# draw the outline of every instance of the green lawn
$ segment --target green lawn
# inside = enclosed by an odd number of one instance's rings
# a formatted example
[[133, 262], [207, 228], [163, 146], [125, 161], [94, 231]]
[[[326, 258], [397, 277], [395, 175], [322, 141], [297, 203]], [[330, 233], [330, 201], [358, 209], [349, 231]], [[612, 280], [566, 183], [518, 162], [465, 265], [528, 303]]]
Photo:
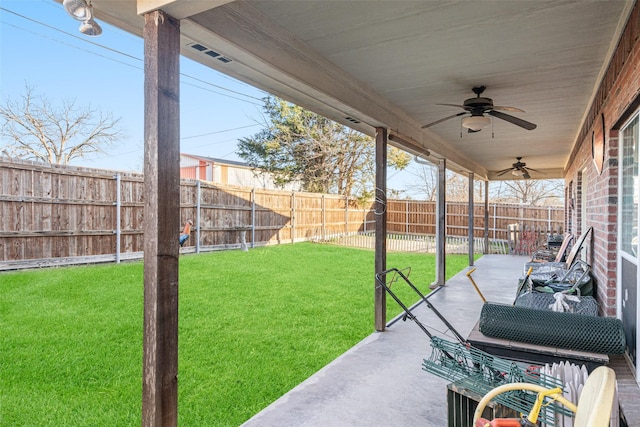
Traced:
[[[372, 251], [308, 243], [252, 249], [248, 252], [230, 251], [184, 256], [180, 258], [179, 345], [179, 423], [186, 426], [237, 426], [371, 333], [373, 328], [374, 255]], [[143, 275], [142, 263], [56, 268], [0, 274], [0, 426], [139, 426], [141, 417], [142, 329], [143, 315]], [[387, 267], [413, 267], [410, 279], [426, 293], [435, 275], [433, 255], [388, 253]], [[468, 256], [447, 256], [447, 269], [449, 277], [467, 266]], [[389, 298], [389, 320], [401, 309]], [[416, 294], [402, 293], [409, 305], [417, 300]]]

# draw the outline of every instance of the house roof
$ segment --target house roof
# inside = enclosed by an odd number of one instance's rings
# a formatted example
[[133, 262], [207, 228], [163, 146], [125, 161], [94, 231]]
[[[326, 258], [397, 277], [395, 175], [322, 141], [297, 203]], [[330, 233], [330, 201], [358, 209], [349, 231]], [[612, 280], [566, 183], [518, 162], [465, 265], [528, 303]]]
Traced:
[[180, 155], [189, 157], [216, 164], [221, 164], [230, 165], [248, 168], [251, 168], [251, 166], [244, 162], [230, 160], [203, 156], [185, 153], [181, 153]]
[[[532, 177], [561, 177], [584, 124], [593, 98], [635, 1], [519, 1], [487, 0], [480, 2], [444, 0], [420, 1], [307, 1], [237, 0], [198, 1], [190, 0], [92, 0], [97, 18], [141, 36], [143, 25], [142, 13], [160, 8], [180, 20], [182, 55], [373, 136], [376, 126], [390, 129], [391, 143], [416, 154], [429, 150], [432, 159], [447, 158], [449, 168], [461, 172], [474, 172], [478, 178], [500, 179], [495, 172], [509, 167], [521, 155], [528, 166], [545, 172]], [[462, 132], [459, 116], [425, 129], [420, 126], [464, 111], [456, 106], [473, 97], [472, 87], [482, 85], [487, 88], [482, 96], [494, 99], [495, 105], [516, 107], [525, 111], [507, 113], [538, 125], [531, 132], [494, 117], [492, 126], [476, 133]]]

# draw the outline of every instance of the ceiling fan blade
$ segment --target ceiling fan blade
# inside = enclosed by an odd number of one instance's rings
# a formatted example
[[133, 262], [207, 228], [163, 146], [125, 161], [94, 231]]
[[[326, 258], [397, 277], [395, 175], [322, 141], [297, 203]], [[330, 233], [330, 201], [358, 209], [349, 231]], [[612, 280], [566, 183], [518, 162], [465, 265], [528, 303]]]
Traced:
[[503, 106], [493, 106], [492, 109], [494, 110], [505, 111], [516, 112], [525, 113], [525, 111], [521, 109], [515, 107]]
[[461, 108], [466, 110], [470, 109], [466, 106], [458, 104], [445, 103], [441, 103], [439, 104], [434, 104], [436, 105], [451, 106]]
[[420, 128], [424, 129], [445, 121], [468, 113], [464, 112], [461, 112], [444, 118], [425, 125]]
[[497, 176], [501, 176], [514, 169], [512, 168], [508, 168], [497, 172]]
[[490, 115], [501, 119], [523, 128], [527, 130], [531, 130], [536, 129], [537, 125], [519, 118], [498, 111], [492, 110], [486, 113]]
[[543, 175], [547, 175], [545, 173], [539, 170], [532, 168], [526, 167], [525, 169], [529, 171], [532, 171]]
[[468, 131], [468, 133], [476, 133], [481, 131], [481, 129], [474, 130], [469, 128]]

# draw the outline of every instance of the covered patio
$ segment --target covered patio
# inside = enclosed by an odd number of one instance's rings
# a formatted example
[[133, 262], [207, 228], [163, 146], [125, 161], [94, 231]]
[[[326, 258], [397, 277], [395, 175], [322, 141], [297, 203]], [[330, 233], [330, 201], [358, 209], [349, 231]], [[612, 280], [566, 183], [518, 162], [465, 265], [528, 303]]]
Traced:
[[[413, 322], [395, 319], [385, 332], [375, 332], [343, 355], [246, 422], [243, 426], [405, 426], [418, 425], [432, 427], [447, 426], [447, 385], [449, 381], [422, 370], [421, 364], [431, 353], [429, 337]], [[446, 286], [438, 288], [428, 299], [445, 317], [464, 338], [468, 335], [479, 318], [483, 302], [466, 276], [466, 271], [458, 274], [448, 281]], [[506, 255], [486, 255], [478, 259], [473, 277], [487, 300], [494, 302], [512, 303], [515, 297], [517, 280], [521, 275], [526, 257]], [[412, 312], [435, 335], [456, 342], [452, 334], [444, 334], [447, 328], [425, 304], [421, 304]], [[401, 269], [407, 266], [389, 266]]]
[[[434, 288], [444, 285], [445, 170], [452, 170], [468, 177], [471, 189], [475, 180], [488, 181], [517, 177], [539, 179], [564, 178], [566, 183], [566, 229], [575, 234], [594, 226], [593, 244], [585, 256], [594, 268], [602, 314], [627, 321], [630, 365], [637, 374], [635, 328], [638, 311], [638, 255], [631, 257], [627, 272], [633, 298], [623, 303], [616, 268], [620, 263], [617, 244], [618, 133], [640, 106], [640, 78], [637, 73], [640, 25], [640, 11], [636, 1], [481, 1], [298, 1], [92, 0], [96, 17], [145, 39], [145, 183], [146, 187], [145, 222], [145, 331], [143, 406], [143, 425], [174, 425], [177, 421], [177, 358], [178, 248], [173, 244], [175, 230], [179, 228], [179, 55], [183, 55], [376, 138], [376, 273], [386, 270], [386, 146], [393, 145], [438, 166], [438, 236], [440, 243]], [[270, 415], [291, 401], [290, 411], [313, 420], [320, 412], [304, 412], [303, 406], [320, 408], [324, 417], [361, 419], [368, 410], [357, 411], [325, 396], [325, 407], [311, 400], [297, 406], [323, 379], [339, 374], [341, 367], [358, 361], [360, 374], [340, 390], [328, 390], [350, 403], [370, 397], [375, 425], [390, 406], [424, 424], [425, 418], [442, 421], [443, 412], [414, 414], [411, 407], [430, 411], [442, 388], [423, 387], [429, 375], [416, 371], [427, 350], [426, 340], [413, 325], [386, 327], [385, 292], [373, 284], [375, 327], [378, 332], [301, 387], [258, 416], [266, 426]], [[447, 314], [474, 314], [465, 305], [479, 302], [466, 285], [459, 296], [453, 283], [437, 290], [434, 301], [454, 301]], [[478, 272], [478, 281], [484, 284], [514, 277], [489, 268]], [[534, 171], [505, 173], [518, 159]], [[385, 382], [394, 375], [410, 381], [410, 387]], [[497, 288], [495, 298], [513, 296], [503, 288]], [[470, 320], [460, 320], [460, 330], [473, 326]], [[392, 372], [387, 360], [404, 371]], [[415, 387], [415, 401], [405, 401]], [[364, 375], [373, 372], [384, 374], [378, 378]], [[399, 398], [385, 405], [390, 394]], [[470, 190], [469, 205], [475, 203]]]
[[[247, 427], [278, 426], [404, 426], [419, 425], [429, 427], [452, 425], [448, 416], [447, 385], [452, 382], [422, 370], [422, 361], [431, 354], [430, 340], [412, 320], [402, 321], [400, 316], [392, 320], [384, 333], [376, 332], [243, 424]], [[457, 274], [429, 296], [429, 301], [454, 327], [464, 338], [468, 337], [479, 318], [483, 303], [467, 276], [470, 268]], [[529, 257], [508, 255], [485, 255], [477, 261], [472, 277], [488, 302], [512, 304], [516, 296], [517, 280], [523, 275], [523, 266]], [[640, 392], [626, 363], [618, 355], [608, 362], [616, 371], [619, 384], [620, 404], [629, 426], [640, 426]], [[426, 304], [421, 303], [411, 312], [435, 335], [456, 343], [455, 338]], [[453, 425], [467, 425], [458, 420]], [[407, 266], [394, 266], [400, 269]]]

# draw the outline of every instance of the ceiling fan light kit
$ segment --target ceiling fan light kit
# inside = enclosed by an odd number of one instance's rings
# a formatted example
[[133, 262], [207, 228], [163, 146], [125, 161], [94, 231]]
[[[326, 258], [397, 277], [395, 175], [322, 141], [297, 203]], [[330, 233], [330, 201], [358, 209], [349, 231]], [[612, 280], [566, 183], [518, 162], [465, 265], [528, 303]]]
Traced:
[[511, 167], [502, 170], [497, 172], [497, 176], [501, 176], [509, 172], [514, 176], [519, 177], [526, 179], [531, 179], [530, 171], [536, 172], [542, 175], [545, 175], [545, 173], [539, 170], [527, 167], [525, 162], [522, 162], [522, 157], [517, 157], [515, 163], [513, 163]]
[[536, 129], [537, 125], [514, 116], [503, 112], [506, 111], [524, 113], [524, 111], [516, 107], [500, 106], [496, 106], [491, 98], [481, 97], [486, 88], [485, 86], [476, 86], [471, 89], [476, 95], [476, 97], [467, 99], [461, 104], [437, 104], [441, 105], [461, 108], [466, 111], [443, 118], [422, 126], [422, 128], [427, 128], [456, 117], [469, 114], [461, 120], [461, 124], [471, 132], [477, 132], [491, 124], [491, 117], [497, 118], [503, 120], [527, 130], [531, 130]]
[[491, 124], [491, 120], [489, 117], [479, 116], [469, 116], [471, 117], [466, 117], [462, 119], [462, 126], [468, 129], [475, 131], [479, 131], [484, 128]]

